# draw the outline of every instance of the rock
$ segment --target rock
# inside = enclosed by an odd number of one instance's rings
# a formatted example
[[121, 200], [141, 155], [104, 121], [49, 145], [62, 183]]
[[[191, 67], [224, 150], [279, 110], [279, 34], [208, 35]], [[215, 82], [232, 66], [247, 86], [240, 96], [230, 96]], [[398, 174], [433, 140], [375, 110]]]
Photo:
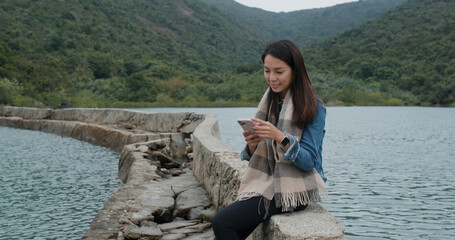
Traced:
[[163, 234], [160, 228], [156, 227], [140, 227], [142, 236], [147, 237], [150, 239], [161, 239], [161, 238]]
[[176, 208], [178, 212], [177, 216], [186, 217], [186, 216], [192, 208], [197, 208], [195, 207], [201, 206], [205, 208], [210, 206], [212, 204], [211, 203], [208, 198], [206, 191], [201, 187], [196, 187], [198, 188], [191, 189], [183, 192], [178, 195], [176, 199]]
[[186, 140], [189, 136], [186, 134], [176, 133], [171, 135], [171, 142], [170, 146], [172, 155], [171, 155], [173, 159], [174, 159], [180, 163], [186, 162], [187, 160], [187, 150], [186, 152], [187, 142]]
[[166, 235], [161, 238], [161, 240], [178, 240], [185, 239], [186, 235], [187, 234], [168, 234], [170, 235]]
[[201, 221], [194, 220], [190, 220], [192, 221], [184, 221], [172, 222], [163, 224], [159, 224], [158, 227], [163, 231], [168, 231], [172, 229], [176, 229], [185, 227], [198, 224]]
[[127, 226], [123, 228], [123, 236], [127, 239], [138, 239], [142, 237], [146, 237], [150, 239], [159, 239], [161, 238], [163, 234], [161, 230], [159, 228], [155, 227], [139, 227]]
[[120, 217], [119, 222], [121, 224], [128, 224], [132, 226], [136, 226], [136, 224], [135, 224], [131, 221], [125, 216], [124, 215]]
[[187, 221], [183, 218], [179, 217], [175, 217], [173, 221], [175, 222], [182, 221]]
[[157, 223], [153, 221], [143, 220], [140, 225], [142, 227], [157, 227], [158, 224]]
[[159, 141], [156, 141], [148, 143], [148, 149], [154, 151], [165, 148], [167, 145], [164, 143]]
[[175, 201], [174, 197], [174, 193], [170, 187], [165, 184], [162, 184], [166, 181], [157, 181], [155, 182], [149, 182], [142, 185], [141, 184], [141, 188], [136, 187], [134, 191], [137, 191], [135, 201], [140, 204], [143, 209], [152, 209], [152, 216], [156, 210], [161, 214], [163, 208], [167, 209], [171, 212], [174, 208]]
[[169, 175], [170, 174], [173, 176], [179, 176], [184, 173], [186, 172], [180, 169], [172, 169], [169, 171]]
[[134, 212], [128, 213], [127, 218], [133, 222], [134, 224], [139, 225], [141, 221], [145, 220], [152, 221], [154, 220], [154, 216], [153, 216], [151, 211], [145, 209], [139, 212]]
[[134, 152], [130, 155], [134, 158], [134, 160], [131, 165], [129, 174], [128, 175], [126, 182], [129, 183], [135, 184], [136, 183], [140, 183], [147, 182], [153, 180], [159, 180], [163, 177], [157, 174], [159, 168], [155, 165], [151, 163], [154, 163], [148, 159], [144, 158], [143, 154], [139, 152]]
[[197, 234], [189, 236], [184, 240], [213, 240], [214, 238], [214, 234], [212, 229], [210, 229], [200, 234]]
[[148, 149], [147, 146], [141, 144], [137, 144], [139, 145], [136, 145], [136, 149], [140, 152], [145, 153], [147, 153]]
[[123, 228], [122, 233], [123, 231], [123, 236], [128, 239], [137, 239], [141, 237], [141, 229], [140, 231], [139, 227], [129, 226], [127, 226]]
[[192, 153], [193, 153], [193, 143], [191, 139], [189, 138], [187, 138], [186, 141], [187, 146], [186, 147], [187, 154]]
[[170, 232], [172, 234], [188, 234], [197, 233], [201, 233], [202, 231], [197, 230], [199, 229], [187, 228], [180, 228], [178, 229], [171, 229]]
[[[179, 218], [181, 217], [177, 217], [178, 211], [179, 210], [175, 209], [172, 211], [172, 215], [174, 219], [174, 220]], [[183, 219], [182, 217], [181, 219]]]
[[188, 234], [201, 233], [208, 229], [212, 227], [211, 223], [202, 223], [190, 226], [189, 226], [182, 228], [175, 229], [171, 229], [169, 232], [173, 234]]
[[120, 231], [119, 231], [117, 236], [117, 240], [124, 240], [125, 239], [122, 232]]
[[193, 162], [191, 161], [192, 162], [187, 162], [182, 164], [182, 168], [187, 168], [192, 169], [193, 167]]
[[131, 200], [128, 200], [126, 203], [126, 211], [129, 212], [139, 212], [142, 208], [143, 207], [139, 204], [138, 204]]
[[206, 223], [202, 223], [195, 225], [187, 227], [193, 229], [200, 231], [198, 232], [203, 232], [203, 231], [212, 227], [212, 223], [210, 222], [204, 222]]
[[192, 209], [191, 209], [187, 216], [187, 219], [191, 220], [196, 219], [202, 219], [202, 215], [201, 213], [204, 209], [204, 208], [200, 206]]
[[214, 206], [213, 206], [209, 208], [201, 211], [201, 215], [203, 220], [206, 221], [212, 222], [213, 220], [214, 215], [215, 217], [216, 211], [216, 210]]
[[167, 209], [164, 208], [160, 210], [162, 211], [156, 211], [153, 213], [154, 219], [155, 217], [154, 221], [157, 223], [164, 223], [171, 222], [173, 220], [173, 216], [171, 212]]
[[193, 173], [190, 169], [185, 169], [185, 173], [177, 177], [173, 177], [161, 182], [161, 184], [166, 186], [170, 189], [177, 195], [181, 193], [190, 189], [196, 188], [201, 186], [202, 185], [198, 182]]
[[154, 152], [152, 156], [152, 159], [160, 162], [160, 166], [164, 168], [180, 168], [181, 164], [177, 162], [163, 154], [158, 152]]

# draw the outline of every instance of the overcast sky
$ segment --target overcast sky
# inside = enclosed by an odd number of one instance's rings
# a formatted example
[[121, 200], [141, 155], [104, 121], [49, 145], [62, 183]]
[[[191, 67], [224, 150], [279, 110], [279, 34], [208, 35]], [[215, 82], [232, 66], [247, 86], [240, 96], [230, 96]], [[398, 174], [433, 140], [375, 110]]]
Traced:
[[250, 7], [255, 7], [274, 12], [286, 12], [307, 9], [326, 7], [332, 6], [343, 3], [352, 2], [358, 0], [234, 0], [237, 2]]

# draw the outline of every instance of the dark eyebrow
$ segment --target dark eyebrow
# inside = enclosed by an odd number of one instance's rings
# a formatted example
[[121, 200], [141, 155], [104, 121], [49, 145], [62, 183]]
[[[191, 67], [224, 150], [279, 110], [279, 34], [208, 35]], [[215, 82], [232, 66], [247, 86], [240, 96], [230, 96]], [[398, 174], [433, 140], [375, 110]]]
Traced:
[[[279, 68], [275, 68], [275, 70], [282, 70], [284, 68], [282, 67], [277, 67]], [[264, 67], [264, 68], [269, 69], [269, 67], [265, 66]]]

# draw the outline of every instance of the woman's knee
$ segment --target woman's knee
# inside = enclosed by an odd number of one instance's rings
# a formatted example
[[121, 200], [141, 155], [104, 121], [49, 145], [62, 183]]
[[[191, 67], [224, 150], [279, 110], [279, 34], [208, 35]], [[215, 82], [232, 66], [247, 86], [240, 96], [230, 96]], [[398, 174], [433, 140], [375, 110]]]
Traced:
[[213, 219], [212, 220], [212, 227], [214, 231], [216, 231], [224, 228], [223, 227], [225, 221], [223, 221], [223, 214], [220, 210], [220, 212], [216, 213]]

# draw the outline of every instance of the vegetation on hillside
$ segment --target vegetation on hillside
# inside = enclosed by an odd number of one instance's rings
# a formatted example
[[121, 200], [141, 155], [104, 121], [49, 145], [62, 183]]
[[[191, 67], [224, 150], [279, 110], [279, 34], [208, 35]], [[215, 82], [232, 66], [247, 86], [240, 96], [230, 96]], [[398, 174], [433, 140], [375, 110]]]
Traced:
[[195, 0], [166, 0], [150, 1], [144, 0], [126, 1], [122, 0], [98, 1], [86, 1], [16, 0], [18, 1], [0, 1], [0, 100], [0, 104], [34, 105], [36, 100], [53, 107], [68, 106], [96, 106], [109, 104], [113, 102], [165, 102], [193, 100], [198, 101], [217, 101], [240, 100], [225, 88], [230, 85], [217, 86], [230, 78], [228, 73], [239, 71], [250, 71], [248, 63], [257, 61], [257, 57], [265, 42], [253, 32], [237, 23], [233, 18], [225, 17], [202, 2]]
[[389, 10], [405, 2], [407, 0], [362, 0], [355, 2], [340, 4], [332, 7], [303, 10], [286, 13], [282, 12], [278, 13], [266, 11], [261, 9], [248, 7], [242, 5], [233, 0], [202, 0], [215, 7], [224, 13], [237, 19], [251, 29], [262, 35], [266, 39], [288, 39], [296, 43], [300, 48], [305, 49], [312, 44], [326, 39], [353, 27], [360, 25], [370, 20], [375, 19]]
[[[183, 106], [255, 106], [267, 86], [262, 74], [260, 55], [270, 37], [264, 36], [269, 26], [265, 24], [250, 28], [242, 24], [243, 20], [223, 13], [215, 7], [198, 0], [102, 0], [82, 1], [16, 0], [18, 1], [0, 1], [0, 105], [68, 107]], [[454, 91], [455, 85], [454, 2], [446, 0], [410, 0], [404, 4], [365, 24], [346, 31], [332, 38], [313, 45], [303, 53], [310, 77], [320, 97], [325, 103], [351, 105], [455, 105]], [[367, 19], [349, 17], [349, 11], [365, 4], [373, 4], [373, 0], [366, 0], [323, 9], [314, 9], [313, 14], [324, 15], [319, 26], [329, 26], [324, 20], [333, 22], [337, 19], [347, 28], [349, 18], [356, 24]], [[263, 23], [279, 17], [300, 21], [310, 10], [276, 14], [252, 9], [272, 17]], [[274, 26], [275, 31], [283, 31], [279, 38], [303, 39], [287, 28]], [[357, 15], [364, 15], [373, 10], [367, 7], [357, 9]], [[308, 34], [308, 38], [319, 40], [324, 33]], [[377, 0], [386, 5], [392, 3], [387, 0]], [[243, 6], [243, 12], [253, 11]]]
[[314, 72], [325, 73], [328, 77], [321, 78], [322, 88], [339, 87], [341, 86], [330, 86], [332, 79], [354, 79], [345, 82], [343, 88], [331, 96], [335, 99], [361, 105], [361, 101], [357, 103], [355, 99], [360, 94], [378, 94], [387, 95], [399, 99], [410, 105], [450, 105], [455, 103], [455, 2], [448, 0], [409, 0], [408, 2], [385, 14], [376, 20], [352, 29], [312, 47], [305, 55]]

